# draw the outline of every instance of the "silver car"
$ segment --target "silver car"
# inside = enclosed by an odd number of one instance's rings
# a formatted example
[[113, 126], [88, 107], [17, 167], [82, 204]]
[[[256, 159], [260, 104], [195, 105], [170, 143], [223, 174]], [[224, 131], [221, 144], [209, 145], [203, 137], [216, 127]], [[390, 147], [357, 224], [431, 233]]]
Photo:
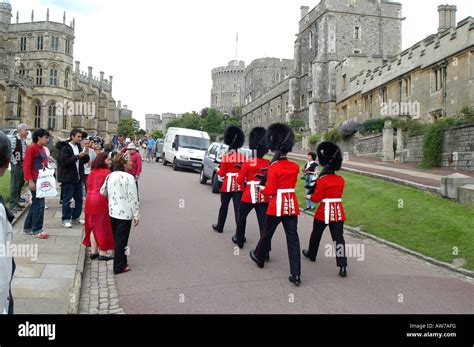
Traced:
[[[203, 162], [203, 166], [200, 173], [200, 184], [206, 184], [208, 180], [211, 180], [212, 188], [212, 192], [216, 194], [220, 192], [221, 184], [222, 186], [223, 179], [217, 175], [216, 171], [220, 164], [221, 159], [228, 151], [228, 146], [222, 143], [213, 142], [210, 146], [206, 152], [204, 156]], [[250, 158], [252, 154], [251, 150], [245, 147], [239, 149], [239, 153], [245, 154], [246, 158]]]

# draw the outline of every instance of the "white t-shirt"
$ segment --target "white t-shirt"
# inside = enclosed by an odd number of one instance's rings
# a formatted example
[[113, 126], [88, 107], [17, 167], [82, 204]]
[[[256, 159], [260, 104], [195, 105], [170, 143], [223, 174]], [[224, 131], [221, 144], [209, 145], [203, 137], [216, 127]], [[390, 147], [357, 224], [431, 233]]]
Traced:
[[7, 218], [4, 206], [0, 202], [0, 247], [3, 247], [2, 253], [8, 252], [0, 257], [0, 314], [8, 314], [9, 298], [9, 292], [12, 274], [12, 258], [10, 253], [9, 255], [10, 245], [13, 238], [12, 227], [10, 223]]
[[[79, 149], [77, 145], [76, 144], [72, 144], [70, 141], [69, 144], [72, 148], [75, 156], [79, 155], [80, 153], [79, 154]], [[78, 174], [79, 179], [80, 179], [79, 164], [79, 160], [76, 161], [76, 166]]]

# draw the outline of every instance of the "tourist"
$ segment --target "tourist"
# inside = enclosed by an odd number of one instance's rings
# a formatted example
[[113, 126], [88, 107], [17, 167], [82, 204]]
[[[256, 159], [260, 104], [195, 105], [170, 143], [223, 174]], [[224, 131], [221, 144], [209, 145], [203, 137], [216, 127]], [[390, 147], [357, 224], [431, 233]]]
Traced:
[[25, 221], [23, 230], [25, 234], [32, 235], [37, 238], [42, 239], [47, 239], [49, 236], [43, 229], [45, 204], [45, 198], [36, 198], [36, 181], [41, 170], [48, 166], [48, 157], [44, 149], [49, 140], [49, 133], [43, 129], [38, 129], [33, 134], [33, 143], [27, 149], [23, 167], [25, 180], [28, 181], [29, 187], [31, 194], [31, 206]]
[[132, 224], [132, 220], [135, 227], [139, 225], [139, 206], [137, 190], [134, 177], [126, 171], [131, 171], [132, 162], [127, 154], [120, 153], [115, 156], [113, 163], [114, 171], [108, 177], [101, 189], [101, 194], [109, 199], [109, 214], [111, 218], [112, 229], [115, 243], [114, 268], [114, 273], [118, 274], [130, 271], [126, 253], [127, 253], [128, 241]]
[[[316, 160], [317, 155], [313, 152], [309, 152], [307, 156], [308, 161], [303, 170], [305, 181], [305, 189], [306, 195], [308, 195], [314, 183], [316, 172], [317, 165]], [[306, 199], [306, 209], [303, 211], [307, 211], [315, 209], [316, 204], [309, 199]]]
[[148, 163], [153, 163], [154, 161], [153, 154], [156, 141], [153, 139], [151, 135], [148, 135], [148, 138], [146, 142], [147, 147], [146, 150], [147, 159]]
[[[0, 314], [13, 314], [13, 298], [11, 292], [11, 283], [15, 269], [15, 263], [10, 254], [5, 254], [0, 257]], [[13, 232], [11, 223], [14, 217], [4, 204], [2, 197], [0, 195], [0, 246], [5, 250], [9, 249], [13, 238]], [[6, 135], [2, 132], [0, 132], [0, 177], [2, 177], [8, 169], [12, 154], [10, 141]]]
[[139, 186], [138, 188], [138, 183], [142, 170], [142, 158], [140, 154], [138, 153], [136, 145], [132, 143], [131, 143], [127, 146], [127, 150], [130, 158], [131, 163], [131, 167], [128, 172], [129, 173], [134, 176], [136, 182], [137, 190], [138, 192]]
[[23, 164], [27, 147], [28, 128], [26, 124], [20, 124], [17, 127], [18, 134], [11, 140], [12, 157], [11, 158], [11, 170], [10, 193], [10, 209], [15, 212], [19, 212], [25, 207], [26, 201], [20, 198], [22, 189], [25, 184], [23, 172]]
[[85, 215], [85, 237], [83, 243], [86, 247], [91, 247], [91, 259], [99, 258], [100, 261], [106, 261], [114, 259], [107, 256], [107, 251], [114, 251], [114, 243], [111, 223], [109, 215], [108, 200], [100, 194], [100, 190], [109, 174], [111, 173], [110, 168], [111, 160], [108, 153], [100, 153], [93, 162], [91, 174], [89, 175], [87, 183], [87, 194], [84, 211]]
[[70, 134], [70, 138], [62, 148], [59, 157], [59, 182], [61, 182], [62, 196], [62, 223], [65, 228], [72, 228], [72, 224], [84, 224], [84, 220], [79, 220], [82, 212], [83, 197], [84, 164], [89, 162], [90, 159], [88, 153], [87, 148], [83, 150], [80, 144], [82, 139], [82, 132], [77, 129], [73, 129]]

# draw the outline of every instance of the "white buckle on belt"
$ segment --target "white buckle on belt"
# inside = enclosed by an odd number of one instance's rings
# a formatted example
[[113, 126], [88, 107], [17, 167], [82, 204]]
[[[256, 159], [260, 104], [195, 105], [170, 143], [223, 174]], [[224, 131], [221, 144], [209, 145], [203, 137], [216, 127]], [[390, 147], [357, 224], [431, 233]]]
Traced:
[[325, 214], [325, 224], [328, 225], [330, 221], [330, 204], [333, 203], [337, 203], [342, 202], [342, 199], [340, 198], [336, 198], [332, 199], [323, 199], [322, 202], [323, 203], [325, 204], [324, 210]]
[[284, 194], [291, 193], [295, 193], [295, 189], [278, 189], [277, 192], [277, 201], [276, 199], [277, 207], [277, 217], [281, 217], [282, 199], [282, 195]]
[[256, 185], [257, 187], [260, 183], [260, 181], [250, 181], [246, 183], [249, 185], [250, 185], [250, 190], [251, 194], [252, 204], [256, 204], [257, 203], [256, 198]]
[[232, 180], [233, 182], [232, 177], [236, 177], [240, 174], [236, 173], [228, 173], [227, 175], [226, 173], [227, 179], [227, 192], [231, 192]]

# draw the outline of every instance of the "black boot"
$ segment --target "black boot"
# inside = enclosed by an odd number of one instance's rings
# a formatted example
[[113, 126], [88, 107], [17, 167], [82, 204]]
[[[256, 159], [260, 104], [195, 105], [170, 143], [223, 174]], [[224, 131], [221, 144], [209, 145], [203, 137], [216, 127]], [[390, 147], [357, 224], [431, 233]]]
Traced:
[[237, 245], [240, 249], [243, 249], [244, 244], [243, 242], [239, 242], [238, 238], [235, 236], [232, 237], [232, 242]]
[[251, 250], [253, 251], [250, 251], [250, 256], [253, 261], [257, 264], [259, 268], [264, 268], [264, 262], [259, 259], [256, 255], [255, 250]]
[[301, 280], [300, 276], [296, 276], [292, 275], [289, 277], [289, 281], [293, 283], [297, 286], [299, 286], [301, 284]]
[[218, 225], [217, 224], [213, 224], [212, 226], [213, 230], [219, 233], [223, 233], [223, 231], [219, 231], [218, 229]]
[[342, 277], [347, 277], [347, 271], [346, 267], [340, 267], [340, 270], [339, 275]]
[[265, 261], [268, 262], [270, 261], [270, 254], [268, 253], [265, 258]]
[[317, 260], [315, 259], [311, 259], [309, 255], [309, 251], [305, 249], [303, 250], [302, 251], [303, 256], [309, 259], [310, 261], [314, 262]]

